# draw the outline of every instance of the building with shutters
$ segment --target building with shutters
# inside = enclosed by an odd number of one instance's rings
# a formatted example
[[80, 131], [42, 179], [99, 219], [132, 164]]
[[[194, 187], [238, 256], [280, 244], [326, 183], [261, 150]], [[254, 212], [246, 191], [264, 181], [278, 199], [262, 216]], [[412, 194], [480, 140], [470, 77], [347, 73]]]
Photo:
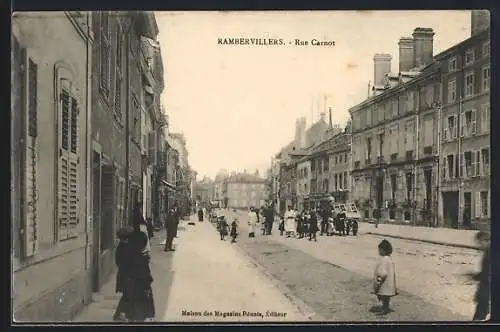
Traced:
[[490, 112], [490, 83], [491, 69], [489, 18], [488, 10], [471, 11], [471, 37], [439, 54], [436, 58], [440, 65], [442, 74], [443, 104], [441, 115], [441, 143], [440, 154], [441, 168], [439, 206], [440, 223], [453, 228], [484, 228], [489, 229], [491, 217], [490, 195], [491, 189]]
[[153, 13], [140, 12], [136, 13], [92, 12], [93, 29], [95, 38], [92, 56], [92, 180], [93, 217], [92, 276], [92, 291], [97, 292], [114, 270], [114, 250], [116, 246], [116, 230], [133, 222], [134, 209], [138, 202], [151, 201], [151, 186], [145, 187], [150, 190], [144, 190], [143, 165], [145, 161], [148, 166], [153, 159], [140, 158], [149, 155], [144, 142], [142, 128], [145, 111], [151, 103], [151, 71], [147, 64], [148, 60], [143, 51], [141, 41], [145, 38], [155, 38], [158, 31]]
[[18, 12], [12, 16], [12, 106], [11, 110], [12, 228], [12, 273], [13, 277], [12, 298], [14, 320], [18, 322], [29, 321], [67, 321], [90, 300], [92, 267], [92, 240], [93, 222], [92, 217], [91, 166], [92, 162], [90, 133], [91, 119], [91, 61], [93, 38], [91, 16], [86, 12]]
[[[489, 229], [491, 217], [490, 194], [491, 181], [490, 134], [490, 46], [489, 11], [471, 11], [471, 37], [435, 56], [431, 53], [433, 33], [430, 29], [416, 28], [412, 38], [402, 37], [399, 43], [399, 74], [395, 75], [381, 70], [375, 70], [375, 83], [372, 95], [366, 100], [350, 109], [352, 120], [352, 185], [353, 195], [360, 203], [366, 218], [373, 218], [377, 208], [381, 210], [380, 219], [385, 220], [458, 228], [481, 228]], [[375, 56], [375, 69], [383, 62], [382, 68], [389, 68], [390, 56]]]
[[440, 97], [440, 69], [433, 59], [433, 30], [426, 28], [415, 28], [412, 37], [402, 37], [399, 42], [399, 74], [389, 73], [391, 57], [389, 54], [375, 54], [374, 59], [375, 76], [372, 92], [367, 99], [349, 110], [352, 122], [352, 199], [356, 201], [365, 218], [379, 218], [384, 221], [430, 225], [437, 223], [437, 216], [438, 154], [438, 125]]

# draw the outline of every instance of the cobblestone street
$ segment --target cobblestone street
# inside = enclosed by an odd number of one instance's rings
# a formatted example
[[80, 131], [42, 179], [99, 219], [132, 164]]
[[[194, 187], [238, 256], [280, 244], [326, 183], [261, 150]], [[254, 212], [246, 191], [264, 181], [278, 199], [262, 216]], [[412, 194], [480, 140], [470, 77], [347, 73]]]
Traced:
[[376, 247], [382, 237], [363, 234], [353, 237], [326, 237], [318, 236], [318, 242], [281, 237], [276, 229], [272, 236], [266, 237], [259, 235], [254, 239], [248, 239], [245, 224], [245, 215], [240, 215], [241, 237], [237, 245], [271, 274], [289, 286], [295, 295], [309, 305], [320, 315], [328, 319], [344, 321], [353, 320], [435, 320], [470, 320], [474, 310], [473, 296], [477, 286], [466, 277], [467, 273], [478, 270], [481, 253], [475, 250], [455, 248], [399, 239], [389, 239], [394, 247], [393, 257], [396, 267], [399, 296], [395, 297], [393, 305], [394, 311], [385, 318], [379, 317], [370, 312], [370, 308], [377, 303], [375, 297], [370, 294], [372, 273], [377, 259]]

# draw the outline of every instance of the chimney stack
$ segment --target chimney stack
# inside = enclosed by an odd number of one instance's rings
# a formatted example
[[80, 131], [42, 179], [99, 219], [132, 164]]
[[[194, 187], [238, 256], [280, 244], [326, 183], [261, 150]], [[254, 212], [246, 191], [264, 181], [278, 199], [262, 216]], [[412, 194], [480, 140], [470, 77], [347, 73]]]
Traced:
[[398, 44], [399, 46], [399, 72], [407, 72], [411, 70], [411, 69], [415, 67], [414, 62], [414, 42], [413, 38], [409, 37], [401, 37]]
[[489, 28], [490, 26], [490, 15], [489, 10], [472, 10], [471, 13], [471, 36], [473, 36]]
[[330, 106], [329, 109], [329, 128], [332, 128], [332, 110]]
[[377, 87], [382, 86], [384, 85], [384, 81], [385, 75], [386, 74], [391, 72], [391, 60], [392, 58], [390, 54], [375, 54], [374, 59], [373, 57], [374, 63], [374, 86]]
[[433, 39], [434, 33], [432, 28], [426, 28], [416, 27], [412, 35], [414, 42], [414, 66], [418, 68], [425, 66], [433, 62]]

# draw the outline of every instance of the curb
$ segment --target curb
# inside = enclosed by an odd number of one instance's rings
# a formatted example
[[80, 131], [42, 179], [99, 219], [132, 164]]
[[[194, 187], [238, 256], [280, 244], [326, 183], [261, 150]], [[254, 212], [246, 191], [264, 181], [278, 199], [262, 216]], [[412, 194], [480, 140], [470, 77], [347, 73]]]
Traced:
[[[258, 271], [260, 273], [270, 280], [273, 284], [294, 306], [298, 308], [299, 312], [306, 317], [307, 320], [312, 321], [325, 321], [325, 319], [314, 311], [312, 308], [303, 301], [295, 296], [292, 292], [290, 288], [286, 286], [280, 281], [272, 275], [261, 265], [257, 261], [251, 257], [238, 246], [232, 246], [251, 263]], [[216, 229], [215, 225], [213, 223], [212, 226]]]
[[282, 282], [272, 275], [261, 265], [254, 259], [247, 254], [238, 246], [234, 246], [238, 252], [248, 259], [253, 266], [263, 275], [270, 280], [277, 289], [296, 307], [297, 307], [301, 314], [305, 316], [307, 320], [312, 321], [325, 321], [325, 319], [314, 311], [312, 308], [303, 301], [294, 295], [289, 287], [285, 286]]
[[454, 243], [448, 243], [441, 241], [436, 241], [432, 240], [422, 239], [411, 237], [402, 236], [398, 235], [386, 234], [374, 232], [368, 231], [370, 232], [366, 232], [363, 234], [368, 234], [372, 235], [389, 237], [394, 238], [407, 240], [427, 243], [440, 245], [459, 248], [463, 248], [477, 250], [482, 250], [479, 246], [475, 245], [471, 245]]

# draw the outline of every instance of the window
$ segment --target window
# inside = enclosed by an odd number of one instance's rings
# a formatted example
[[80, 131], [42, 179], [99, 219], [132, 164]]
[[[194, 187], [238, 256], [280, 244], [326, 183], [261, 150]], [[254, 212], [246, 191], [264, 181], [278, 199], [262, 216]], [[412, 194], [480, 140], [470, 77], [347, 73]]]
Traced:
[[57, 184], [58, 197], [59, 240], [63, 241], [77, 236], [77, 229], [79, 225], [79, 190], [78, 186], [79, 172], [79, 109], [78, 102], [75, 95], [75, 88], [71, 83], [71, 81], [61, 77], [59, 81], [60, 87], [58, 99], [59, 99], [59, 149], [58, 172], [58, 186]]
[[379, 157], [383, 157], [384, 153], [384, 142], [385, 136], [382, 132], [382, 134], [379, 134]]
[[19, 129], [20, 139], [21, 155], [21, 165], [17, 165], [20, 169], [20, 181], [18, 182], [20, 194], [20, 211], [21, 215], [19, 227], [21, 245], [20, 247], [23, 258], [34, 256], [38, 251], [38, 229], [39, 223], [37, 211], [38, 199], [38, 189], [37, 185], [38, 171], [38, 167], [37, 160], [39, 152], [38, 147], [38, 129], [37, 124], [38, 116], [38, 66], [35, 60], [31, 55], [29, 49], [22, 48], [13, 36], [13, 63], [16, 67], [14, 75], [18, 74], [13, 83], [13, 89], [19, 93], [14, 93], [13, 96], [17, 102], [12, 104], [20, 107], [15, 109], [23, 115], [16, 119], [20, 120], [19, 127], [16, 120], [16, 128]]
[[489, 56], [490, 54], [490, 41], [486, 41], [482, 46], [482, 52], [483, 56]]
[[409, 111], [414, 110], [414, 93], [413, 91], [409, 91], [407, 95], [407, 110]]
[[367, 138], [367, 148], [366, 153], [367, 163], [370, 164], [371, 162], [371, 156], [372, 144], [372, 140], [369, 136], [369, 138]]
[[469, 65], [473, 63], [475, 59], [474, 58], [474, 50], [470, 49], [472, 50], [468, 50], [465, 54], [465, 65]]
[[411, 172], [407, 172], [409, 173], [406, 173], [406, 198], [409, 202], [411, 200], [413, 188], [413, 176]]
[[455, 157], [452, 153], [450, 156], [449, 154], [446, 158], [445, 166], [446, 166], [444, 174], [445, 179], [450, 179], [455, 177], [455, 162], [454, 157]]
[[433, 146], [434, 138], [434, 118], [429, 116], [424, 119], [424, 136], [423, 138], [424, 148], [426, 147]]
[[472, 153], [476, 156], [472, 158], [472, 166], [473, 176], [479, 176], [480, 174], [480, 165], [481, 157], [481, 153], [479, 150]]
[[489, 192], [487, 191], [480, 191], [482, 192], [477, 192], [476, 201], [476, 217], [488, 217], [489, 215]]
[[109, 94], [110, 84], [111, 52], [111, 35], [109, 25], [109, 12], [99, 12], [99, 25], [100, 47], [100, 58], [99, 62], [100, 68], [100, 85], [101, 91], [107, 98]]
[[490, 161], [489, 154], [489, 148], [483, 148], [485, 149], [481, 149], [480, 170], [480, 174], [483, 175], [489, 175], [490, 173], [490, 165], [489, 159]]
[[467, 72], [465, 76], [465, 97], [468, 97], [473, 95], [474, 93], [474, 72]]
[[485, 92], [490, 90], [490, 65], [489, 65], [482, 67], [482, 91]]
[[453, 79], [448, 82], [448, 103], [451, 103], [456, 101], [456, 79]]
[[460, 116], [460, 131], [461, 137], [467, 137], [476, 134], [476, 128], [477, 130], [476, 123], [477, 125], [476, 116], [476, 111], [474, 110], [470, 110], [463, 113]]
[[449, 58], [448, 65], [448, 70], [449, 72], [453, 72], [457, 70], [457, 59], [458, 58], [454, 57], [450, 59]]
[[392, 114], [394, 118], [398, 116], [398, 110], [399, 112], [398, 108], [399, 104], [398, 103], [398, 99], [394, 98], [396, 99], [393, 99], [392, 104]]
[[473, 166], [475, 166], [475, 161], [474, 163], [475, 155], [475, 154], [470, 151], [467, 151], [463, 153], [463, 154], [465, 161], [465, 176], [468, 177], [472, 177], [474, 173]]
[[348, 152], [344, 153], [344, 161], [347, 165], [348, 161], [348, 154], [347, 153]]
[[407, 121], [404, 128], [405, 132], [405, 136], [404, 140], [405, 146], [405, 151], [412, 151], [414, 148], [414, 125], [413, 121]]
[[344, 179], [344, 184], [343, 188], [347, 190], [348, 188], [348, 173], [346, 172], [344, 172], [343, 181]]
[[338, 174], [335, 174], [334, 177], [334, 190], [337, 191], [338, 189], [338, 184], [339, 186], [338, 179]]

